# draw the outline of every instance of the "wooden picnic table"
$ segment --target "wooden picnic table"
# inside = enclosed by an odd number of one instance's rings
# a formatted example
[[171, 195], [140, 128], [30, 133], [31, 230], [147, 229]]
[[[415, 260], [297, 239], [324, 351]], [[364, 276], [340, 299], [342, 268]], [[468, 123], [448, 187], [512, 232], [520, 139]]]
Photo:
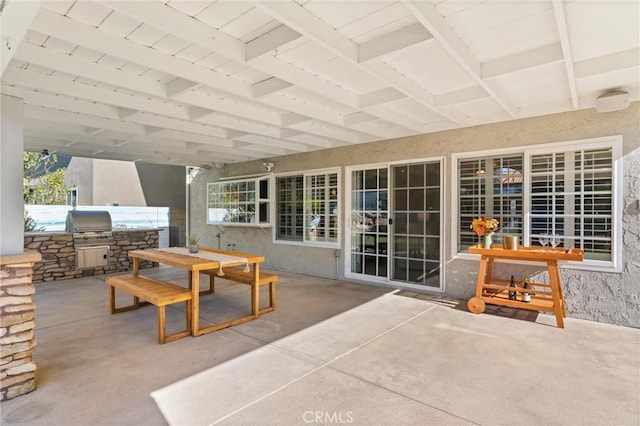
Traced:
[[[200, 251], [214, 255], [219, 254], [223, 256], [225, 260], [224, 267], [252, 264], [253, 279], [251, 283], [251, 313], [252, 314], [202, 328], [199, 327], [200, 289], [199, 271], [219, 269], [222, 265], [220, 261], [199, 257], [195, 254], [181, 254], [165, 251], [161, 249], [153, 249], [133, 250], [128, 253], [133, 260], [133, 272], [135, 276], [139, 275], [139, 260], [146, 260], [184, 269], [188, 272], [188, 283], [192, 292], [191, 315], [191, 331], [193, 336], [197, 336], [253, 320], [259, 316], [259, 291], [260, 263], [264, 262], [264, 256], [252, 254], [220, 250], [200, 247]], [[238, 262], [229, 262], [228, 256], [237, 258]]]

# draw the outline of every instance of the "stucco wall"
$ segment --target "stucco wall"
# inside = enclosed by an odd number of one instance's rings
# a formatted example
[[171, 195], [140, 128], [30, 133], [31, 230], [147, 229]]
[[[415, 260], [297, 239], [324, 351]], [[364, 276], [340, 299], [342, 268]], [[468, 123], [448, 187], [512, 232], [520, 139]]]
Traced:
[[[295, 155], [271, 158], [276, 163], [274, 174], [340, 166], [343, 174], [341, 191], [345, 191], [344, 166], [409, 160], [415, 158], [445, 157], [445, 213], [444, 218], [451, 215], [451, 154], [486, 149], [513, 147], [618, 135], [623, 135], [623, 273], [607, 273], [565, 269], [561, 271], [568, 315], [610, 323], [640, 327], [640, 213], [638, 204], [640, 197], [640, 103], [636, 102], [623, 111], [602, 114], [591, 109], [447, 131], [360, 145], [355, 145]], [[226, 248], [231, 242], [238, 251], [263, 253], [267, 258], [265, 267], [330, 278], [343, 275], [344, 251], [340, 255], [338, 271], [336, 265], [335, 250], [276, 244], [272, 243], [271, 228], [263, 229], [220, 227], [205, 224], [206, 183], [224, 177], [263, 173], [264, 169], [260, 160], [230, 165], [198, 173], [191, 186], [191, 231], [202, 236], [201, 243]], [[447, 220], [445, 228], [446, 295], [466, 299], [473, 294], [478, 261], [451, 258], [451, 223]], [[343, 206], [342, 221], [347, 206]]]

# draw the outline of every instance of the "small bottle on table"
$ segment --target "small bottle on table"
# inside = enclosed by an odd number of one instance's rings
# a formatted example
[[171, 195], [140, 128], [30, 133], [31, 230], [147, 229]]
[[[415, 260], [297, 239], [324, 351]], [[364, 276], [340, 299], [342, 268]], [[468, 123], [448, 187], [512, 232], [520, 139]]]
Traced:
[[[508, 293], [508, 296], [509, 300], [517, 300], [516, 297], [517, 292], [514, 290], [510, 290]], [[515, 290], [516, 285], [515, 284], [514, 277], [515, 276], [511, 275], [510, 282], [510, 288], [514, 288]]]
[[[531, 301], [531, 296], [529, 292], [523, 292], [522, 295], [522, 302], [526, 302], [527, 303]], [[527, 290], [531, 288], [529, 284], [526, 279], [525, 277], [524, 280], [523, 289]]]

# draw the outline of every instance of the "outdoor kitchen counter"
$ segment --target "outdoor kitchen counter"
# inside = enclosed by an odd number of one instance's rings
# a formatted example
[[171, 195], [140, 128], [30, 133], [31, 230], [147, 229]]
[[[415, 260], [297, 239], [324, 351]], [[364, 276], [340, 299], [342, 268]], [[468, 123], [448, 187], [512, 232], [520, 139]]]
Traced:
[[[132, 270], [132, 262], [127, 254], [129, 250], [152, 248], [157, 248], [159, 239], [159, 228], [113, 228], [113, 239], [115, 243], [111, 246], [109, 266], [80, 270], [76, 268], [75, 250], [73, 240], [73, 234], [62, 231], [34, 232], [24, 233], [24, 248], [40, 252], [43, 260], [34, 264], [33, 283], [76, 278], [86, 276], [128, 271]], [[140, 268], [149, 268], [157, 265], [151, 262], [142, 262]]]

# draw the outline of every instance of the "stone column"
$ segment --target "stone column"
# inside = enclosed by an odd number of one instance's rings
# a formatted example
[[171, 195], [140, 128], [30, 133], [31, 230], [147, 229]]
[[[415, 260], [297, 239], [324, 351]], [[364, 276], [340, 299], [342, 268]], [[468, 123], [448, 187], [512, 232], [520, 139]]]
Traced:
[[36, 366], [33, 360], [34, 347], [36, 343], [34, 334], [35, 322], [35, 305], [32, 299], [35, 289], [32, 280], [34, 262], [38, 261], [42, 258], [38, 252], [27, 251], [23, 254], [0, 256], [0, 402], [36, 390]]

